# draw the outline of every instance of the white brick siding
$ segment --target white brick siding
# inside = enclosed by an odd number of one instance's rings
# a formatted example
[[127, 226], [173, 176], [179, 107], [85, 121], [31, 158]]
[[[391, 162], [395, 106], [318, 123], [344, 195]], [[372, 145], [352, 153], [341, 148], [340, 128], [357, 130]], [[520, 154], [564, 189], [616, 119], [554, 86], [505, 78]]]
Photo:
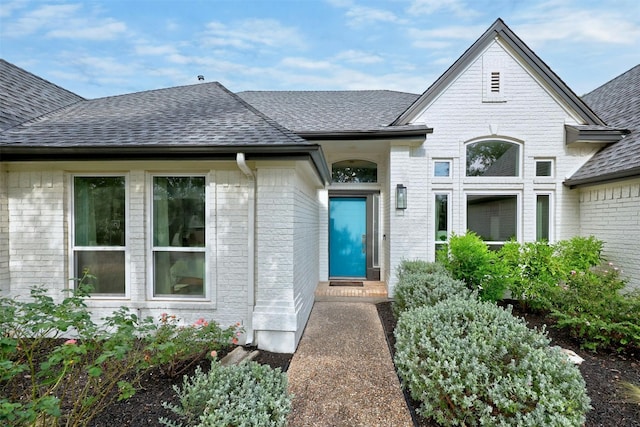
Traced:
[[604, 247], [604, 256], [623, 271], [623, 276], [630, 281], [627, 286], [640, 289], [640, 179], [635, 179], [596, 186], [585, 187], [579, 189], [580, 213], [580, 234], [584, 236], [592, 235], [605, 242]]
[[3, 164], [0, 163], [0, 296], [5, 296], [9, 294], [10, 290], [9, 249], [10, 245], [9, 238], [9, 215], [7, 177], [8, 175]]
[[[390, 252], [389, 285], [391, 295], [395, 281], [395, 268], [403, 258], [420, 258], [430, 260], [435, 259], [435, 241], [433, 203], [435, 192], [451, 192], [449, 231], [459, 234], [466, 232], [466, 198], [468, 193], [518, 194], [518, 240], [531, 242], [536, 236], [536, 194], [550, 194], [552, 210], [551, 233], [552, 239], [564, 239], [579, 233], [579, 214], [577, 193], [562, 185], [563, 181], [582, 165], [597, 148], [567, 148], [564, 141], [564, 123], [577, 123], [574, 114], [556, 98], [498, 42], [494, 42], [483, 52], [421, 112], [416, 115], [412, 123], [425, 123], [434, 129], [421, 147], [392, 146], [390, 152], [389, 206]], [[466, 142], [494, 138], [515, 142], [520, 145], [521, 167], [518, 177], [466, 177]], [[503, 102], [483, 102], [484, 75], [483, 70], [483, 57], [488, 58], [487, 62], [499, 63], [504, 85]], [[537, 158], [554, 159], [555, 175], [550, 178], [535, 178], [535, 162]], [[433, 178], [433, 159], [452, 159], [451, 178]], [[398, 182], [408, 187], [408, 210], [395, 211], [394, 190]]]
[[[0, 189], [6, 188], [8, 204], [2, 204], [4, 190], [0, 190], [0, 209], [4, 209], [0, 223], [0, 234], [8, 222], [9, 247], [8, 268], [3, 268], [0, 277], [10, 277], [11, 294], [23, 298], [28, 296], [30, 287], [43, 284], [52, 296], [59, 298], [63, 295], [61, 291], [69, 286], [70, 251], [68, 237], [71, 178], [75, 172], [86, 174], [121, 173], [127, 177], [128, 191], [127, 233], [128, 293], [127, 298], [92, 298], [86, 302], [97, 318], [103, 317], [124, 304], [142, 316], [158, 317], [163, 312], [174, 314], [188, 323], [202, 317], [215, 320], [223, 326], [248, 321], [247, 266], [248, 262], [247, 207], [248, 181], [234, 163], [206, 162], [193, 162], [181, 167], [173, 163], [112, 163], [63, 163], [13, 164], [5, 166], [6, 176], [4, 183], [0, 180]], [[149, 244], [149, 192], [150, 174], [193, 173], [208, 174], [209, 181], [207, 206], [209, 210], [208, 241], [213, 242], [210, 260], [210, 301], [156, 300], [150, 297], [151, 271]], [[0, 250], [0, 265], [8, 259]]]

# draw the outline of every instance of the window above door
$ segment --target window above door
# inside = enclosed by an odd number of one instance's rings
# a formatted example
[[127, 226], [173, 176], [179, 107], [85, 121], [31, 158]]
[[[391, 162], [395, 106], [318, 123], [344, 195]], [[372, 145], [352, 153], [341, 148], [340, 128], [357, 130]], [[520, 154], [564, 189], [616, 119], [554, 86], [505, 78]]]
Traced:
[[377, 183], [377, 164], [366, 160], [351, 159], [338, 162], [332, 163], [332, 183]]

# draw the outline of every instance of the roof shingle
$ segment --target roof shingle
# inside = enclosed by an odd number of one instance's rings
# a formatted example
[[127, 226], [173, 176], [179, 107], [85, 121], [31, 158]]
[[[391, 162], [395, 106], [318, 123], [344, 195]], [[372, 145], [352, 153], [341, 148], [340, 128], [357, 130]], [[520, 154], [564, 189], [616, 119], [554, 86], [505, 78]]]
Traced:
[[595, 183], [612, 179], [626, 178], [640, 175], [640, 65], [638, 65], [591, 92], [583, 96], [584, 101], [609, 125], [630, 130], [631, 132], [618, 142], [605, 147], [598, 152], [577, 171], [566, 183], [570, 185], [577, 185], [589, 183]]
[[26, 121], [67, 106], [84, 100], [84, 98], [30, 73], [0, 58], [0, 130], [7, 129]]

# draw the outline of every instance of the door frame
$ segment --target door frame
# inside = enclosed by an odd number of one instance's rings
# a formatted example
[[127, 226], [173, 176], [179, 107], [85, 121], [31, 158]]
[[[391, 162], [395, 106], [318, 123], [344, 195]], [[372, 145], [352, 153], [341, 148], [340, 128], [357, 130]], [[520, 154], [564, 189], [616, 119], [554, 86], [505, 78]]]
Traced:
[[[378, 233], [374, 233], [374, 195], [380, 195], [380, 190], [329, 190], [329, 205], [332, 198], [352, 198], [357, 197], [366, 199], [366, 245], [365, 249], [366, 253], [366, 280], [373, 281], [380, 281], [380, 266], [374, 266], [373, 260], [374, 238]], [[329, 243], [328, 248], [328, 256], [329, 264], [331, 259], [330, 252], [331, 248]], [[329, 279], [345, 279], [345, 277], [335, 277], [329, 276]], [[328, 224], [330, 224], [330, 205], [328, 211]], [[328, 264], [328, 271], [331, 272], [331, 266]], [[327, 233], [330, 234], [330, 229], [327, 227]], [[378, 242], [378, 250], [380, 250], [380, 242]]]

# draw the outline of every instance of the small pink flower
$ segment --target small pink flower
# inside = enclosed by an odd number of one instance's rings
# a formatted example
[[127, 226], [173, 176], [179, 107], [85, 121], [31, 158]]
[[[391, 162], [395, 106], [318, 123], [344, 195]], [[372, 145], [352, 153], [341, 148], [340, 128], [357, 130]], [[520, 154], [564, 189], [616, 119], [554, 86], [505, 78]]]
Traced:
[[235, 336], [232, 340], [232, 344], [237, 345], [239, 341], [238, 340]]
[[217, 351], [213, 350], [210, 354], [212, 358], [216, 358], [217, 356]]
[[571, 270], [570, 274], [572, 275], [572, 276], [577, 274], [578, 273], [574, 270]]
[[201, 326], [205, 324], [206, 323], [204, 318], [200, 318], [196, 320], [194, 324], [196, 326]]
[[78, 341], [74, 339], [70, 339], [66, 341], [65, 340], [64, 345], [75, 345], [77, 342]]

